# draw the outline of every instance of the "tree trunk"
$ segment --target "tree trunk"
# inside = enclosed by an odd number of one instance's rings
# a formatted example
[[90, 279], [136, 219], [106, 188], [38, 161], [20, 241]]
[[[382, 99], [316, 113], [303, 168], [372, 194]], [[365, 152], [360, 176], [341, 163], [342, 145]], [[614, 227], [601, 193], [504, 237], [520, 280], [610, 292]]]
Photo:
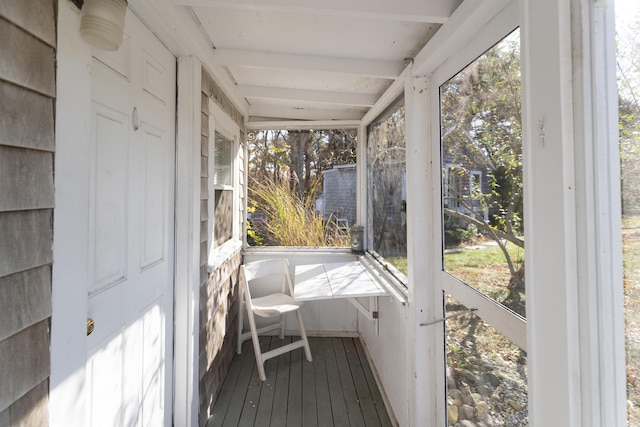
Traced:
[[509, 293], [503, 303], [506, 306], [510, 308], [517, 313], [525, 317], [525, 301], [522, 301], [520, 294], [525, 292], [525, 265], [524, 262], [521, 266], [511, 277], [508, 285]]
[[295, 187], [296, 194], [301, 198], [305, 191], [304, 171], [306, 147], [308, 144], [310, 139], [310, 135], [309, 131], [289, 131], [288, 141], [287, 141], [290, 147], [290, 164], [292, 174], [291, 181], [292, 190]]

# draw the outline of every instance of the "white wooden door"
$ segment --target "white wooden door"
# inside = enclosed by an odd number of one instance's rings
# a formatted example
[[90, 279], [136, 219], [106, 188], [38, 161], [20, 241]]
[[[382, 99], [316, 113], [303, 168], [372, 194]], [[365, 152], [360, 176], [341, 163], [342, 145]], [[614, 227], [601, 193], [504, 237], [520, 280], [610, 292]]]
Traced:
[[91, 157], [88, 241], [89, 245], [88, 316], [95, 324], [93, 332], [87, 336], [87, 426], [154, 426], [171, 425], [172, 403], [172, 370], [174, 234], [175, 83], [175, 58], [132, 13], [128, 10], [124, 43], [117, 53], [95, 52], [91, 67], [92, 85], [91, 138], [89, 142]]

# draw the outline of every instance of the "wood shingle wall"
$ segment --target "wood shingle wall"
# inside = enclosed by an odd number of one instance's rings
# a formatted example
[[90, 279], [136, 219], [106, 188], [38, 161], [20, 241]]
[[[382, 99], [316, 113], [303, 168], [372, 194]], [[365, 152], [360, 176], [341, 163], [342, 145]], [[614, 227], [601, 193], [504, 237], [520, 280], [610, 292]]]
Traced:
[[53, 170], [54, 150], [55, 56], [56, 51], [55, 0], [2, 0], [0, 4], [0, 113], [0, 426], [48, 426], [48, 405], [50, 362], [51, 274], [53, 232], [52, 227], [54, 200]]
[[[207, 269], [209, 240], [208, 229], [208, 210], [209, 196], [208, 158], [210, 154], [210, 138], [214, 137], [209, 128], [209, 99], [215, 102], [240, 126], [242, 140], [243, 117], [226, 96], [208, 73], [202, 69], [201, 120], [202, 129], [201, 136], [201, 246], [199, 340], [200, 353], [199, 358], [199, 425], [205, 426], [235, 352], [237, 339], [238, 291], [238, 274], [242, 259], [241, 250], [234, 253], [211, 273]], [[240, 187], [239, 191], [241, 212], [244, 206], [244, 182], [243, 173], [244, 155], [239, 159], [241, 166]]]

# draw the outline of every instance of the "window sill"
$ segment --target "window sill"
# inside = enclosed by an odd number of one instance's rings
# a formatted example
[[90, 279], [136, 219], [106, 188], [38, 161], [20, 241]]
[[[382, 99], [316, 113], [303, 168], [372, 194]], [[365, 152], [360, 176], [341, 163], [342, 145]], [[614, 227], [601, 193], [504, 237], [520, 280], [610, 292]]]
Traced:
[[395, 297], [395, 299], [404, 304], [408, 302], [408, 289], [406, 284], [402, 282], [393, 274], [389, 270], [389, 266], [382, 264], [375, 256], [368, 252], [363, 255], [359, 256], [360, 263], [377, 279], [378, 283], [385, 287], [391, 296]]
[[211, 273], [217, 269], [221, 265], [242, 249], [242, 241], [238, 240], [229, 240], [220, 246], [212, 250], [209, 256], [207, 268], [207, 272]]
[[308, 255], [317, 254], [327, 254], [339, 256], [353, 257], [357, 256], [351, 252], [349, 248], [337, 247], [319, 247], [293, 246], [245, 246], [243, 252], [246, 254], [262, 254], [266, 253], [275, 254], [310, 254]]

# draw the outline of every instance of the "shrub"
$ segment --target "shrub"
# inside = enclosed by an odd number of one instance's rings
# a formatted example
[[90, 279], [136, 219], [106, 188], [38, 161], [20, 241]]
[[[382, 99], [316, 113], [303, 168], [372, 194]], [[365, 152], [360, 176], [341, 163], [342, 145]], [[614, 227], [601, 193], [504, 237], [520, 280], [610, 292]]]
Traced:
[[315, 195], [319, 184], [315, 183], [307, 194], [301, 196], [297, 196], [295, 185], [291, 188], [288, 180], [284, 179], [262, 182], [254, 181], [251, 185], [252, 195], [249, 201], [252, 208], [265, 213], [267, 218], [264, 226], [259, 230], [254, 229], [255, 234], [265, 245], [290, 246], [309, 246], [313, 247], [330, 246], [349, 246], [349, 238], [340, 231], [333, 220], [323, 221], [322, 215], [315, 211]]

